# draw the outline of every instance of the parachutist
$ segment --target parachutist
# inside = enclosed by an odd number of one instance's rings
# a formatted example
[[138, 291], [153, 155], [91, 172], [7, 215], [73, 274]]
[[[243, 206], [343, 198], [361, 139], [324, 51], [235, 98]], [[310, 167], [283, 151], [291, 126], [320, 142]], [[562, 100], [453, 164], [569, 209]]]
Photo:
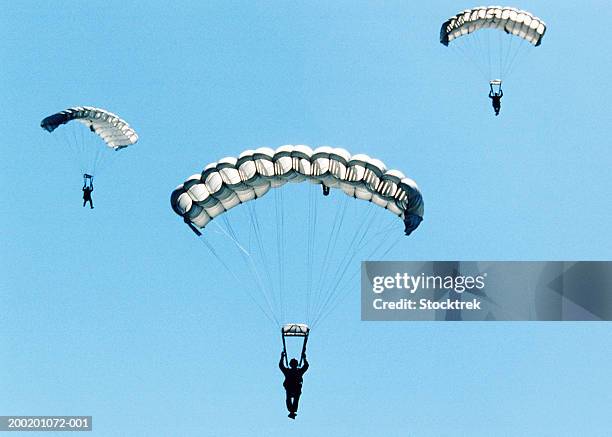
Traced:
[[[138, 139], [137, 133], [123, 120], [116, 115], [103, 109], [91, 107], [79, 107], [70, 108], [51, 115], [43, 119], [40, 124], [41, 128], [51, 133], [64, 124], [75, 128], [70, 134], [65, 136], [66, 143], [81, 159], [81, 168], [86, 168], [93, 173], [101, 168], [97, 166], [103, 157], [99, 155], [103, 150], [123, 148], [136, 143]], [[84, 179], [83, 194], [84, 206], [88, 201], [93, 210], [93, 203], [91, 199], [91, 193], [93, 189], [93, 176], [86, 173], [82, 175]], [[89, 130], [102, 140], [105, 146], [101, 147], [100, 141], [95, 140], [95, 144], [88, 144], [90, 135], [82, 133], [85, 129]]]
[[322, 184], [323, 195], [326, 196], [328, 196], [330, 192], [330, 187], [329, 187], [324, 184]]
[[[92, 200], [91, 194], [94, 189], [93, 184], [93, 177], [89, 175], [85, 174], [84, 177], [84, 184], [82, 189], [83, 193], [83, 206], [84, 208], [86, 204], [88, 201], [90, 205], [90, 209], [94, 208]], [[86, 182], [89, 180], [89, 183]]]
[[[488, 64], [489, 75], [496, 73], [498, 79], [490, 80], [491, 92], [489, 93], [496, 116], [500, 114], [502, 93], [501, 88], [502, 76], [506, 77], [521, 49], [514, 50], [506, 49], [518, 37], [522, 46], [524, 41], [534, 47], [540, 46], [547, 29], [545, 22], [540, 18], [527, 11], [507, 6], [481, 6], [471, 9], [462, 11], [446, 20], [440, 28], [440, 43], [445, 46], [456, 47], [480, 69], [484, 72]], [[498, 32], [499, 44], [489, 44], [487, 32]], [[483, 55], [481, 35], [487, 38], [486, 49], [486, 59]], [[457, 39], [464, 43], [456, 43]]]
[[500, 85], [499, 92], [494, 92], [493, 88], [493, 84], [490, 85], [491, 88], [489, 94], [489, 98], [493, 99], [492, 100], [492, 105], [495, 112], [495, 115], [498, 116], [501, 108], [501, 99], [503, 96], [503, 92]]
[[300, 367], [297, 359], [292, 358], [289, 363], [289, 367], [284, 366], [284, 360], [286, 356], [286, 353], [283, 349], [279, 363], [279, 367], [285, 377], [283, 385], [286, 392], [286, 405], [289, 412], [288, 418], [295, 419], [298, 407], [299, 399], [301, 395], [301, 390], [303, 382], [303, 374], [309, 369], [309, 364], [303, 351], [301, 357], [304, 364]]

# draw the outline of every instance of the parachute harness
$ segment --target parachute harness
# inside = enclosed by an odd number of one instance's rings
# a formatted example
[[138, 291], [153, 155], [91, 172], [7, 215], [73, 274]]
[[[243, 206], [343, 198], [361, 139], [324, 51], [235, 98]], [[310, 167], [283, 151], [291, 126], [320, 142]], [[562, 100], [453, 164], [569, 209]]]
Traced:
[[310, 333], [310, 329], [308, 325], [303, 324], [289, 323], [282, 326], [281, 331], [285, 364], [285, 367], [289, 367], [288, 357], [287, 356], [286, 337], [299, 337], [303, 338], [302, 347], [299, 360], [298, 367], [301, 367], [306, 350], [307, 343]]

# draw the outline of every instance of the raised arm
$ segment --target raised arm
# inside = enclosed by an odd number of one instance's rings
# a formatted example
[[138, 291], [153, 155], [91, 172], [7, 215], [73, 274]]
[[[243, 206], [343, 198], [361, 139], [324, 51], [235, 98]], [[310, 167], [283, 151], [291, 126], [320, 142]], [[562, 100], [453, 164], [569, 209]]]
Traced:
[[281, 354], [280, 360], [279, 363], [279, 367], [283, 373], [286, 369], [285, 365], [284, 367], [284, 361], [285, 353], [284, 350]]
[[303, 364], [301, 368], [302, 372], [302, 374], [305, 373], [308, 369], [309, 368], [309, 364], [306, 358], [306, 356], [304, 353], [303, 358]]

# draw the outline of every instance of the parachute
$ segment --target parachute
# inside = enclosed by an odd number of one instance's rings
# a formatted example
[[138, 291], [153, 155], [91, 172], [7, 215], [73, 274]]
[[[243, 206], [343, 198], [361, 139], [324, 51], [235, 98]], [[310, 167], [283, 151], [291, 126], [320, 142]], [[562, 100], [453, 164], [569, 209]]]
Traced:
[[346, 291], [358, 287], [353, 281], [359, 271], [359, 260], [372, 256], [382, 257], [396, 245], [403, 234], [408, 235], [418, 227], [423, 217], [423, 200], [417, 184], [398, 170], [389, 170], [382, 161], [363, 154], [352, 155], [345, 149], [324, 146], [314, 149], [304, 145], [285, 145], [274, 150], [266, 147], [244, 151], [237, 157], [227, 157], [205, 166], [202, 172], [191, 176], [174, 190], [170, 197], [172, 209], [201, 239], [210, 254], [236, 281], [276, 328], [298, 320], [307, 324], [290, 323], [293, 329], [282, 329], [283, 338], [305, 334], [298, 327], [313, 328], [339, 304]]
[[[117, 151], [134, 144], [138, 141], [138, 136], [128, 123], [116, 115], [103, 109], [91, 107], [73, 107], [49, 116], [43, 119], [40, 124], [42, 128], [49, 132], [53, 132], [62, 125], [66, 125], [62, 142], [71, 150], [72, 154], [76, 157], [82, 173], [88, 176], [94, 175], [101, 166], [102, 162], [108, 159], [108, 152]], [[90, 134], [95, 134], [103, 143]], [[73, 126], [72, 121], [79, 122]]]
[[347, 195], [374, 203], [403, 218], [410, 216], [422, 217], [423, 205], [419, 190], [415, 183], [397, 170], [387, 170], [383, 163], [366, 155], [351, 155], [348, 151], [339, 148], [323, 147], [313, 150], [306, 146], [282, 146], [275, 151], [269, 148], [245, 151], [237, 158], [229, 157], [208, 165], [201, 174], [193, 175], [172, 193], [171, 202], [174, 211], [200, 228], [204, 228], [208, 222], [238, 205], [262, 197], [272, 188], [277, 188], [288, 182], [301, 182], [305, 180], [321, 184], [325, 187], [341, 189]]
[[469, 9], [451, 17], [442, 24], [440, 31], [440, 43], [449, 47], [454, 47], [479, 68], [481, 72], [488, 80], [500, 82], [509, 75], [519, 54], [523, 52], [525, 45], [540, 46], [546, 30], [546, 25], [543, 20], [526, 11], [511, 7], [489, 6]]
[[448, 19], [442, 26], [440, 33], [440, 42], [447, 47], [451, 41], [462, 36], [470, 34], [481, 29], [489, 28], [502, 30], [506, 33], [522, 38], [535, 46], [539, 46], [546, 30], [546, 25], [542, 20], [534, 16], [529, 12], [510, 7], [506, 7], [491, 6], [489, 7], [480, 7], [464, 11]]

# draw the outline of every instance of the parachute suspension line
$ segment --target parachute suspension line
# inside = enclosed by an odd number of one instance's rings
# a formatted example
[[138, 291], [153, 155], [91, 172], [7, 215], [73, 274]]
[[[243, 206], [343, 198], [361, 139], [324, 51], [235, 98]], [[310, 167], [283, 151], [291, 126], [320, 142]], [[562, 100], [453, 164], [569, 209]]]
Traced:
[[488, 66], [489, 76], [492, 80], [492, 70], [491, 51], [491, 44], [490, 40], [491, 36], [490, 37], [491, 32], [487, 31], [487, 46]]
[[[386, 242], [390, 242], [388, 248], [384, 252], [377, 256], [384, 258], [393, 247], [396, 246], [400, 238], [406, 238], [404, 237], [398, 237], [392, 238], [382, 238], [377, 246], [371, 251], [366, 254], [368, 258], [373, 256], [377, 254], [380, 249], [384, 249]], [[381, 235], [386, 235], [389, 233], [389, 229], [392, 225], [390, 222], [389, 225], [384, 225], [380, 226], [378, 231], [370, 236], [369, 240], [364, 243], [358, 250], [370, 246], [368, 245]]]
[[83, 164], [81, 164], [84, 168], [84, 173], [86, 172], [91, 174], [93, 173], [91, 169], [87, 168], [91, 163], [87, 161], [87, 156], [84, 136], [81, 128], [80, 132], [82, 140], [80, 142], [77, 136], [77, 130], [82, 126], [78, 126], [78, 124], [73, 124], [70, 129], [73, 139], [75, 145], [79, 153], [79, 157]]
[[[246, 249], [244, 245], [240, 244], [240, 240], [230, 223], [226, 215], [225, 214], [222, 218], [225, 224], [225, 231], [228, 233], [224, 234], [229, 237], [239, 248], [242, 252], [244, 254], [252, 259], [251, 252]], [[217, 225], [223, 232], [223, 228], [217, 224]]]
[[484, 56], [486, 55], [485, 45], [483, 41], [484, 36], [481, 35], [481, 32], [476, 31], [468, 35], [470, 38], [476, 42], [475, 45], [476, 50], [475, 57], [478, 63], [481, 67], [481, 71], [486, 75], [487, 80], [490, 80], [490, 65], [488, 71], [486, 66], [484, 65], [484, 61], [478, 61], [481, 60], [488, 59]]
[[476, 53], [477, 59], [484, 59], [483, 55], [484, 53], [483, 44], [480, 32], [474, 32], [472, 33], [471, 33], [470, 37], [476, 41], [476, 47], [477, 51]]
[[331, 229], [330, 233], [327, 239], [327, 245], [323, 259], [323, 265], [322, 263], [323, 270], [318, 279], [316, 290], [320, 296], [321, 295], [324, 284], [329, 272], [331, 263], [329, 259], [330, 253], [336, 253], [335, 249], [340, 235], [347, 207], [348, 201], [350, 200], [348, 196], [343, 196], [341, 207], [337, 209]]
[[[347, 248], [344, 252], [345, 256], [341, 259], [339, 264], [340, 268], [336, 270], [336, 274], [331, 277], [327, 287], [331, 287], [343, 276], [344, 272], [348, 267], [352, 259], [357, 253], [357, 246], [371, 227], [375, 217], [373, 209], [369, 209], [364, 218], [355, 232]], [[327, 293], [328, 299], [331, 293]], [[320, 308], [317, 312], [320, 313]]]
[[73, 158], [77, 165], [79, 169], [81, 174], [85, 173], [85, 169], [79, 149], [77, 144], [74, 143], [69, 136], [67, 130], [66, 131], [67, 126], [61, 130], [61, 135], [63, 140], [61, 140], [54, 135], [52, 135], [58, 143], [62, 143], [61, 148], [65, 147], [69, 150], [70, 154]]
[[[397, 246], [399, 239], [405, 237], [397, 237], [393, 239], [392, 238], [391, 242], [386, 250], [378, 256], [382, 259], [386, 257], [393, 247]], [[384, 243], [382, 241], [379, 247], [383, 247]], [[378, 249], [379, 248], [375, 249], [378, 250]]]
[[501, 51], [502, 55], [500, 61], [500, 75], [501, 75], [500, 79], [503, 80], [505, 77], [504, 73], [504, 68], [510, 53], [513, 41], [512, 42], [513, 38], [508, 35], [501, 35], [503, 42], [501, 45]]
[[[325, 274], [323, 273], [326, 269], [326, 253], [323, 257], [321, 252], [319, 250], [315, 266], [314, 261], [310, 271], [312, 296], [311, 303], [311, 310], [316, 310], [316, 308], [320, 298], [320, 287], [321, 277]], [[323, 241], [318, 241], [323, 239], [324, 228], [319, 229], [314, 225], [309, 235], [309, 239], [313, 252], [315, 244], [319, 243], [323, 243]], [[313, 316], [316, 316], [316, 312], [309, 311], [308, 323], [310, 324]], [[315, 190], [314, 199], [318, 201], [320, 193]], [[329, 238], [327, 238], [328, 242], [329, 244]], [[336, 209], [336, 215], [338, 212]]]
[[276, 259], [272, 261], [276, 263], [276, 271], [277, 275], [274, 279], [278, 288], [278, 296], [279, 308], [281, 307], [280, 300], [280, 295], [282, 291], [280, 288], [281, 281], [280, 276], [280, 267], [281, 263], [280, 252], [280, 236], [278, 231], [279, 227], [278, 206], [278, 194], [276, 189], [270, 188], [274, 193], [274, 218], [275, 222], [274, 233], [275, 237], [276, 249], [273, 253], [277, 254], [276, 255]]
[[116, 161], [116, 149], [111, 149], [106, 146], [100, 148], [98, 147], [96, 161], [94, 165], [94, 171], [99, 172], [101, 169], [108, 170], [110, 165]]
[[317, 317], [312, 324], [316, 325], [321, 313], [322, 313], [334, 295], [343, 278], [351, 264], [352, 261], [357, 254], [357, 251], [353, 248], [362, 242], [364, 238], [371, 226], [376, 216], [373, 211], [375, 209], [370, 207], [365, 219], [364, 219], [355, 233], [345, 252], [344, 256], [340, 262], [338, 270], [329, 283], [330, 291], [327, 295], [322, 304], [319, 304], [316, 311]]
[[[515, 52], [520, 48], [519, 44], [515, 44], [515, 37], [511, 34], [507, 36], [508, 40], [507, 49], [504, 59], [503, 65], [500, 73], [504, 76], [508, 76], [505, 73], [507, 72], [510, 61], [515, 56]], [[518, 45], [519, 47], [514, 47]]]
[[96, 147], [95, 148], [91, 165], [91, 174], [96, 175], [97, 175], [97, 169], [98, 165], [101, 160], [102, 154], [104, 150], [102, 148]]
[[243, 260], [248, 266], [252, 276], [255, 277], [256, 281], [257, 287], [264, 300], [265, 300], [271, 314], [272, 314], [277, 326], [281, 325], [275, 314], [274, 307], [273, 292], [269, 291], [265, 284], [262, 280], [259, 269], [251, 253], [247, 251], [239, 242], [237, 235], [233, 229], [227, 217], [224, 214], [223, 219], [226, 226], [226, 233], [221, 226], [217, 224], [217, 225], [226, 236], [240, 249]]
[[277, 262], [279, 277], [279, 287], [278, 292], [280, 312], [280, 319], [284, 320], [285, 309], [283, 299], [284, 275], [284, 262], [283, 264], [284, 256], [284, 217], [283, 204], [282, 191], [281, 187], [274, 189], [275, 214], [276, 218], [276, 226]]
[[515, 64], [515, 60], [519, 57], [519, 53], [523, 53], [525, 47], [526, 41], [523, 39], [521, 39], [517, 46], [516, 50], [509, 63], [505, 70], [504, 74], [509, 75], [511, 71]]
[[86, 127], [80, 123], [73, 123], [74, 129], [78, 129], [80, 136], [80, 140], [79, 144], [85, 167], [85, 172], [92, 175], [98, 175], [97, 171], [99, 158], [103, 149], [92, 140], [88, 141], [85, 136], [86, 131]]
[[[80, 122], [72, 125], [71, 129], [78, 149], [83, 159], [85, 167], [85, 172], [93, 174], [90, 168], [86, 168], [89, 163], [85, 160], [87, 156], [85, 152], [86, 148], [85, 147], [85, 139], [83, 131], [85, 130], [79, 126]], [[77, 129], [79, 134], [80, 139], [77, 139]]]
[[[265, 285], [263, 284], [257, 267], [250, 253], [238, 242], [226, 216], [223, 216], [224, 222], [229, 229], [225, 229], [216, 222], [213, 222], [221, 232], [231, 241], [235, 244], [244, 261], [248, 266], [253, 276], [255, 277], [258, 288], [265, 301], [272, 316], [277, 326], [280, 326], [280, 322], [274, 315], [274, 310], [269, 298]], [[244, 283], [240, 282], [238, 283], [241, 285]]]
[[343, 200], [341, 206], [337, 209], [327, 242], [327, 245], [323, 259], [323, 263], [324, 269], [322, 273], [319, 277], [319, 280], [317, 285], [317, 289], [321, 289], [323, 279], [327, 277], [327, 273], [330, 269], [328, 261], [330, 253], [333, 253], [338, 241], [345, 215], [348, 200], [349, 200], [348, 196], [343, 196]]
[[[307, 240], [307, 252], [306, 275], [306, 288], [305, 292], [306, 304], [306, 319], [308, 324], [310, 324], [310, 302], [312, 287], [313, 254], [313, 252], [310, 237]], [[313, 225], [312, 224], [313, 220], [312, 216], [313, 192], [313, 185], [309, 183], [308, 196], [307, 219], [307, 235], [310, 236], [312, 232]]]
[[[360, 273], [362, 269], [357, 269], [346, 282], [345, 287], [338, 292], [336, 298], [321, 315], [317, 321], [318, 324], [325, 320], [348, 296], [348, 290], [352, 288], [355, 279]], [[396, 237], [388, 242], [388, 248], [381, 254], [376, 257], [383, 260], [386, 256], [402, 237]], [[367, 259], [373, 257], [380, 247], [384, 247], [385, 241], [383, 239], [376, 249], [366, 256]], [[386, 229], [381, 232], [388, 232], [388, 230]]]
[[75, 168], [79, 169], [81, 174], [85, 173], [78, 158], [78, 155], [73, 145], [69, 142], [65, 132], [62, 128], [62, 133], [57, 135], [50, 135], [52, 136], [57, 148], [62, 149], [67, 149], [69, 155], [74, 164]]
[[486, 70], [487, 76], [487, 80], [493, 79], [492, 74], [491, 48], [490, 37], [490, 29], [483, 29], [483, 32], [474, 32], [473, 35], [476, 35], [477, 41], [479, 42], [480, 50], [479, 54], [478, 59], [486, 60], [486, 65], [487, 66], [483, 65], [483, 70]]
[[[321, 313], [319, 318], [316, 322], [317, 324], [326, 318], [329, 314], [333, 312], [338, 305], [345, 299], [348, 294], [347, 291], [353, 287], [354, 281], [360, 272], [360, 268], [357, 268], [347, 279], [344, 284], [344, 287], [339, 288], [339, 291], [334, 295], [326, 309]], [[372, 250], [364, 254], [364, 258], [372, 258], [387, 242], [388, 246], [384, 252], [376, 257], [383, 259], [402, 237], [396, 237], [392, 239], [382, 239], [378, 245]], [[378, 237], [381, 233], [387, 235], [391, 226], [395, 224], [390, 221], [387, 223], [381, 223], [378, 228], [377, 232], [370, 236], [369, 241], [361, 247], [367, 247], [371, 241]], [[360, 249], [356, 249], [355, 253], [359, 252]]]
[[117, 148], [113, 149], [104, 149], [102, 153], [103, 153], [102, 159], [98, 164], [98, 172], [102, 171], [105, 173], [112, 168], [121, 156], [123, 156], [121, 152], [122, 148]]
[[233, 240], [246, 256], [251, 254], [239, 243], [239, 240], [236, 234], [228, 220], [226, 215], [223, 215], [222, 218], [226, 226], [226, 227], [225, 231], [221, 226], [217, 224], [217, 227], [222, 230], [225, 234], [227, 236]]
[[504, 46], [502, 38], [502, 34], [501, 32], [497, 32], [498, 36], [499, 57], [499, 70], [498, 70], [500, 75], [499, 80], [503, 81], [505, 74], [504, 76], [503, 72]]
[[311, 255], [311, 264], [309, 268], [310, 281], [308, 293], [309, 299], [308, 315], [307, 319], [309, 324], [312, 316], [312, 310], [316, 307], [317, 297], [317, 289], [313, 289], [315, 279], [313, 275], [314, 273], [314, 266], [316, 243], [317, 228], [318, 208], [318, 203], [319, 197], [317, 188], [319, 187], [311, 184], [309, 188], [309, 193], [312, 200], [309, 205], [311, 218], [310, 229], [308, 229], [307, 242]]
[[308, 205], [307, 218], [306, 241], [307, 262], [306, 269], [306, 320], [309, 324], [311, 320], [313, 307], [316, 302], [316, 293], [313, 289], [315, 282], [315, 278], [313, 273], [315, 270], [315, 252], [317, 229], [317, 209], [319, 197], [318, 185], [308, 183]]
[[247, 202], [246, 205], [248, 209], [250, 217], [251, 224], [253, 228], [256, 238], [257, 245], [259, 252], [259, 258], [261, 262], [264, 272], [266, 276], [267, 282], [272, 287], [271, 294], [273, 301], [273, 305], [275, 305], [274, 301], [275, 297], [274, 282], [272, 281], [272, 277], [269, 266], [266, 261], [268, 257], [266, 256], [266, 252], [263, 246], [263, 240], [261, 237], [262, 233], [261, 228], [256, 210], [256, 205], [252, 202]]
[[249, 293], [241, 287], [242, 282], [235, 273], [225, 262], [222, 257], [218, 255], [214, 248], [206, 239], [203, 234], [199, 239], [203, 242], [208, 249], [222, 266], [230, 273], [236, 282], [237, 286], [243, 289], [243, 290], [262, 312], [271, 323], [276, 323], [278, 326], [278, 322], [274, 316], [273, 312], [269, 314], [263, 306]]
[[363, 220], [360, 226], [355, 233], [348, 247], [345, 252], [346, 254], [341, 261], [336, 274], [331, 279], [329, 286], [330, 289], [326, 297], [318, 307], [316, 312], [317, 316], [314, 321], [312, 326], [316, 326], [320, 317], [325, 311], [330, 302], [335, 296], [337, 290], [357, 253], [353, 248], [361, 242], [367, 233], [375, 217], [371, 208], [367, 213], [367, 218]]
[[467, 47], [465, 41], [457, 41], [456, 44], [448, 45], [454, 50], [460, 53], [460, 57], [461, 56], [469, 61], [468, 63], [474, 66], [486, 80], [490, 80], [486, 73], [483, 69], [481, 64], [482, 63], [478, 61], [477, 56], [474, 52]]

